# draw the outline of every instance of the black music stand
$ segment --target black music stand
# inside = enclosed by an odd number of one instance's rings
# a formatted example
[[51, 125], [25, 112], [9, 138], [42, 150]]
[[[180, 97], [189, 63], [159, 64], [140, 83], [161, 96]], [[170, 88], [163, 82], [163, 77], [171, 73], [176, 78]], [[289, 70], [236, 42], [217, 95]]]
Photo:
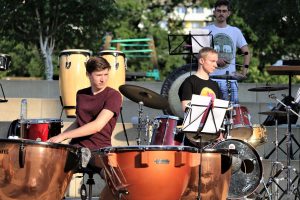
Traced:
[[190, 73], [192, 70], [193, 57], [198, 54], [200, 49], [204, 47], [213, 47], [213, 35], [208, 30], [204, 29], [197, 29], [189, 31], [189, 34], [169, 34], [168, 37], [169, 55], [190, 55]]

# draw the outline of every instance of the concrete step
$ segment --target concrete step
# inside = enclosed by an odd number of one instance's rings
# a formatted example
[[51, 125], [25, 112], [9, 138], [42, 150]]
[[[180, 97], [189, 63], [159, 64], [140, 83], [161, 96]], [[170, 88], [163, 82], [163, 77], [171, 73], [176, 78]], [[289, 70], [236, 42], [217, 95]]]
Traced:
[[[72, 121], [75, 119], [67, 117], [64, 111], [62, 112], [62, 107], [59, 99], [51, 98], [27, 98], [28, 105], [27, 112], [27, 118], [31, 119], [46, 118], [60, 118], [61, 113], [62, 114], [61, 119], [64, 121]], [[248, 102], [241, 102], [240, 105], [246, 107], [248, 115], [247, 120], [249, 117], [252, 124], [262, 124], [268, 116], [259, 114], [257, 113], [262, 112], [269, 111], [275, 104], [266, 103]], [[21, 102], [22, 98], [7, 98], [8, 102], [4, 103], [0, 103], [0, 121], [12, 121], [20, 118]], [[138, 111], [139, 107], [138, 104], [125, 98], [124, 99], [122, 109], [122, 114], [124, 122], [128, 123], [132, 123], [132, 117], [137, 117], [139, 112]], [[163, 111], [146, 107], [143, 107], [143, 111], [142, 116], [144, 118], [148, 117], [150, 120], [154, 120], [158, 116], [163, 115]], [[237, 116], [238, 121], [244, 118], [241, 116]], [[121, 122], [122, 117], [119, 117], [118, 122]]]

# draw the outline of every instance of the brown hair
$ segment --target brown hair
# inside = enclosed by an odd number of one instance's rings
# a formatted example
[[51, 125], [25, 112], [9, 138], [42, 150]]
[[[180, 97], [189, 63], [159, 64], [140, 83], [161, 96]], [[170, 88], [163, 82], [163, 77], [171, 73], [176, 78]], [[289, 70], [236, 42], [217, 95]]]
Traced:
[[95, 71], [101, 71], [106, 69], [110, 70], [111, 68], [110, 64], [109, 63], [105, 58], [98, 56], [100, 57], [90, 57], [86, 64], [86, 71], [90, 74]]
[[217, 0], [214, 6], [215, 9], [220, 6], [227, 6], [228, 10], [231, 10], [231, 6], [229, 1], [227, 0]]

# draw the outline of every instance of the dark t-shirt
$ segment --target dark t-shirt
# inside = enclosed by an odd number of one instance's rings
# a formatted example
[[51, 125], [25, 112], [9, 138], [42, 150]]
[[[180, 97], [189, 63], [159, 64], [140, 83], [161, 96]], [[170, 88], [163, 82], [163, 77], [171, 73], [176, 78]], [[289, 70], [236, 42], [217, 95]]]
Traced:
[[78, 126], [82, 126], [96, 119], [99, 113], [104, 109], [112, 111], [114, 115], [104, 127], [101, 131], [94, 134], [83, 137], [77, 138], [72, 139], [71, 144], [76, 144], [80, 146], [86, 147], [93, 150], [109, 146], [111, 146], [111, 136], [114, 129], [120, 112], [120, 108], [122, 103], [122, 99], [119, 92], [109, 87], [107, 87], [101, 92], [95, 95], [94, 96], [91, 90], [91, 87], [87, 88], [77, 91], [76, 102], [76, 113]]
[[[193, 94], [205, 96], [210, 96], [214, 98], [222, 99], [222, 94], [218, 85], [217, 82], [214, 81], [210, 79], [206, 80], [204, 80], [195, 75], [192, 75], [187, 78], [184, 81], [181, 85], [179, 89], [178, 94], [181, 102], [182, 101], [187, 100], [191, 100]], [[182, 141], [182, 138], [184, 138], [184, 145], [189, 146], [198, 147], [198, 146], [192, 143], [185, 137], [184, 136], [183, 132], [180, 132], [176, 135], [175, 140]]]
[[205, 96], [211, 96], [220, 99], [222, 99], [222, 94], [218, 85], [216, 82], [210, 79], [206, 80], [204, 80], [195, 75], [191, 75], [190, 77], [186, 78], [180, 87], [178, 93], [181, 102], [182, 101], [187, 100], [191, 100], [193, 94]]

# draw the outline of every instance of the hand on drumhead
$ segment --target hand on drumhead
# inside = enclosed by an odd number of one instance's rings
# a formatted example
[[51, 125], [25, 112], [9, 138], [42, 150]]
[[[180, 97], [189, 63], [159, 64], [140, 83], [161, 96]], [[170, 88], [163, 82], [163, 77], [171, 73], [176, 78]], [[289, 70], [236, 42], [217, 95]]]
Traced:
[[47, 140], [47, 142], [58, 143], [59, 143], [65, 140], [66, 139], [63, 134], [59, 134], [59, 135], [52, 137]]

